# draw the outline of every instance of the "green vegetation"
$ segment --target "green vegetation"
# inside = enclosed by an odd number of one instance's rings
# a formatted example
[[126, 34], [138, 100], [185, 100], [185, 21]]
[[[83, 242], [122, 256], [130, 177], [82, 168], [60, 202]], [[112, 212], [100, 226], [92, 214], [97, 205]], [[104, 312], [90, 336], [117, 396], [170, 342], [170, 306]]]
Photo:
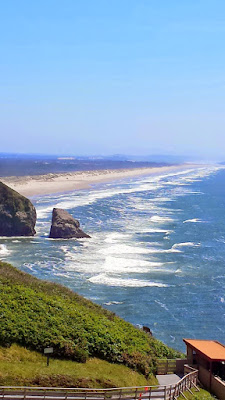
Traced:
[[9, 212], [14, 216], [18, 211], [25, 212], [29, 212], [30, 208], [30, 200], [29, 200], [25, 197], [21, 195], [17, 192], [1, 182], [0, 183], [0, 195], [1, 203], [7, 206], [8, 212]]
[[54, 354], [56, 358], [68, 359], [84, 363], [91, 357], [96, 357], [110, 362], [123, 364], [147, 376], [155, 370], [155, 358], [170, 358], [181, 357], [180, 353], [168, 347], [161, 342], [136, 328], [131, 324], [123, 320], [110, 311], [106, 310], [60, 285], [40, 280], [20, 271], [8, 264], [0, 262], [0, 345], [7, 347], [14, 343], [27, 348], [42, 352], [46, 346], [54, 346]]
[[21, 386], [47, 386], [70, 387], [93, 387], [98, 388], [153, 385], [157, 384], [157, 380], [152, 376], [148, 379], [138, 373], [123, 365], [113, 364], [106, 361], [95, 358], [91, 358], [84, 364], [79, 363], [72, 361], [66, 360], [51, 359], [49, 367], [46, 366], [46, 357], [34, 351], [31, 351], [14, 344], [9, 348], [0, 348], [0, 386], [14, 385]]
[[[190, 400], [215, 400], [215, 397], [213, 396], [208, 392], [206, 390], [200, 389], [200, 392], [194, 392], [193, 390], [193, 395], [192, 395], [188, 392], [186, 392], [184, 393], [187, 399]], [[178, 400], [184, 400], [184, 397], [179, 395]]]
[[34, 227], [36, 222], [36, 211], [30, 200], [21, 195], [6, 185], [0, 182], [0, 236], [33, 236], [35, 233]]

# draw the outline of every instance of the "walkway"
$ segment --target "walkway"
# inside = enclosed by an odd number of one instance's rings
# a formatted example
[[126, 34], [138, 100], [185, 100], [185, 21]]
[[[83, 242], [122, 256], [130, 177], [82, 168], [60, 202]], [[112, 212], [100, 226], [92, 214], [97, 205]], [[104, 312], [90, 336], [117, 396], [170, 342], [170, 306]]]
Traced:
[[175, 374], [168, 374], [166, 375], [156, 375], [159, 385], [160, 385], [164, 386], [173, 385], [179, 382], [182, 377]]
[[178, 375], [173, 374], [165, 375], [157, 375], [159, 385], [155, 386], [139, 387], [130, 387], [102, 389], [76, 388], [37, 387], [0, 387], [0, 400], [111, 400], [133, 400], [131, 399], [140, 400], [174, 400], [174, 394], [177, 396], [186, 389], [196, 385], [198, 372], [197, 370], [194, 370], [181, 379]]

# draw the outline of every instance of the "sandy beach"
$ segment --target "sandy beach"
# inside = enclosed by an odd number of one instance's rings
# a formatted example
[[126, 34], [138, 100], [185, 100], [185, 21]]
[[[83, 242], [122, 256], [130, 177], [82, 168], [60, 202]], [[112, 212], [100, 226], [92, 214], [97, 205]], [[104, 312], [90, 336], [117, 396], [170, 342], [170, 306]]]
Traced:
[[58, 193], [76, 190], [77, 189], [84, 189], [89, 188], [94, 184], [135, 177], [136, 176], [148, 175], [165, 173], [193, 168], [197, 165], [183, 164], [184, 165], [165, 166], [161, 167], [143, 168], [124, 169], [112, 170], [109, 169], [105, 170], [83, 171], [79, 171], [68, 173], [58, 173], [42, 175], [28, 176], [17, 177], [15, 176], [0, 178], [1, 181], [20, 193], [25, 196], [30, 197], [34, 196], [54, 193]]

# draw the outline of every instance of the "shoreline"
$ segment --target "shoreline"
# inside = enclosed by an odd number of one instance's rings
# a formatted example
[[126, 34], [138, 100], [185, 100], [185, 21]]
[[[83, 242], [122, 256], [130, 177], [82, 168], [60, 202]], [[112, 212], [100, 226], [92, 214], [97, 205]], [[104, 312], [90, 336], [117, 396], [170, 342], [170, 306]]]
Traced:
[[136, 176], [155, 175], [163, 173], [180, 171], [202, 166], [204, 165], [190, 164], [181, 164], [179, 165], [175, 165], [154, 167], [111, 170], [110, 169], [102, 170], [78, 171], [67, 173], [52, 173], [44, 175], [24, 176], [17, 177], [13, 176], [0, 178], [2, 182], [21, 194], [27, 197], [31, 197], [41, 195], [55, 194], [57, 193], [70, 192], [75, 190], [91, 188], [91, 185], [101, 183], [105, 183], [122, 179], [136, 177]]

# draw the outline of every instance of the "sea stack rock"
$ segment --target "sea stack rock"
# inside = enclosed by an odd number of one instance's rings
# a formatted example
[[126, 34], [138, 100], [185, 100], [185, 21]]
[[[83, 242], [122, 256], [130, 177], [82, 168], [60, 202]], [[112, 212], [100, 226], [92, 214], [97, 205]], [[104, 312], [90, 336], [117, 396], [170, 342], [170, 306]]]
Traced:
[[49, 237], [52, 238], [61, 238], [65, 239], [74, 238], [90, 238], [90, 236], [85, 233], [80, 229], [80, 225], [79, 221], [75, 219], [66, 211], [62, 209], [57, 208], [53, 208], [52, 219], [52, 223]]
[[29, 199], [21, 195], [6, 185], [0, 182], [0, 236], [32, 236], [36, 233], [34, 228], [36, 221], [36, 212], [35, 208]]

